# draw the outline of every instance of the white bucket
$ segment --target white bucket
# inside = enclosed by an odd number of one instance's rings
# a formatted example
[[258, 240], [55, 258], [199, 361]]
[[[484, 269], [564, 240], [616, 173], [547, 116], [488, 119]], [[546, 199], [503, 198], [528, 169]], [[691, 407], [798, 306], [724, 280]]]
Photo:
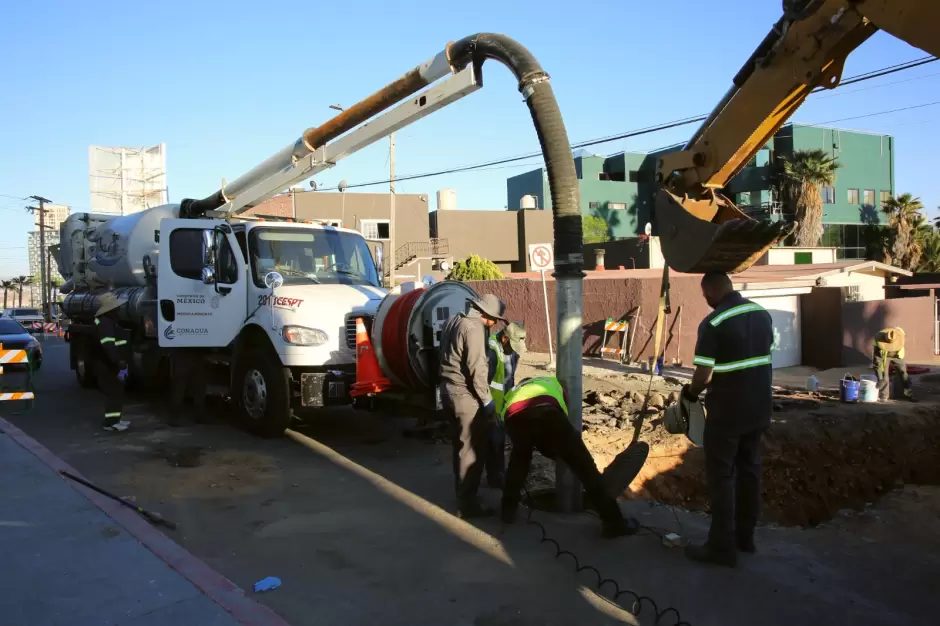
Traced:
[[869, 375], [862, 375], [860, 380], [859, 397], [859, 401], [865, 403], [877, 403], [879, 398], [878, 396], [877, 381], [876, 377]]

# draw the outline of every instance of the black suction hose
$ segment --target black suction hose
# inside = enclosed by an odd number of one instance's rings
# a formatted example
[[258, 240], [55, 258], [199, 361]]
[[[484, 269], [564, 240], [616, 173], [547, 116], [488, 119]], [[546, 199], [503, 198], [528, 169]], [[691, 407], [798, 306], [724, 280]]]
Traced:
[[497, 60], [508, 67], [519, 81], [518, 88], [523, 95], [529, 108], [544, 157], [549, 180], [554, 218], [554, 249], [556, 276], [581, 276], [583, 266], [582, 231], [578, 179], [565, 126], [547, 74], [535, 58], [524, 46], [504, 35], [488, 33], [480, 33], [452, 43], [448, 49], [450, 61], [459, 70], [472, 62], [477, 68], [487, 59]]

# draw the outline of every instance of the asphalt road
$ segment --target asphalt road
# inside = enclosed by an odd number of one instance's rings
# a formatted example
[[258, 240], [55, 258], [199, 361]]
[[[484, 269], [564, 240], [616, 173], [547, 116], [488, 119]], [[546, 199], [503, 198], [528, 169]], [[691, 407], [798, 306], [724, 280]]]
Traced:
[[[409, 419], [341, 410], [327, 412], [286, 439], [260, 440], [230, 424], [226, 405], [215, 405], [211, 423], [170, 428], [159, 419], [162, 397], [130, 396], [125, 412], [133, 427], [128, 433], [110, 434], [99, 430], [104, 397], [94, 391], [80, 389], [68, 367], [66, 344], [47, 338], [34, 411], [12, 416], [10, 406], [0, 407], [0, 413], [94, 481], [159, 512], [180, 526], [168, 535], [245, 590], [266, 576], [279, 576], [284, 584], [277, 590], [255, 596], [297, 626], [320, 624], [429, 624], [503, 626], [635, 623], [634, 619], [587, 588], [594, 576], [588, 571], [576, 576], [568, 556], [555, 561], [552, 547], [539, 543], [539, 530], [519, 524], [505, 530], [496, 520], [472, 526], [452, 517], [453, 495], [449, 445], [402, 437]], [[621, 585], [653, 598], [661, 609], [672, 604], [694, 626], [736, 623], [786, 625], [933, 623], [940, 606], [934, 587], [940, 576], [937, 523], [920, 520], [917, 534], [905, 526], [911, 515], [883, 515], [885, 521], [853, 521], [854, 526], [812, 530], [763, 528], [758, 537], [761, 555], [745, 557], [737, 570], [717, 570], [687, 563], [679, 550], [666, 549], [651, 535], [607, 541], [599, 539], [599, 523], [589, 515], [557, 516], [537, 514], [562, 545]], [[702, 538], [708, 518], [631, 501], [622, 506], [646, 524], [672, 528], [679, 519], [682, 534]], [[500, 493], [484, 488], [483, 498], [496, 505]], [[639, 623], [650, 624], [647, 606]]]

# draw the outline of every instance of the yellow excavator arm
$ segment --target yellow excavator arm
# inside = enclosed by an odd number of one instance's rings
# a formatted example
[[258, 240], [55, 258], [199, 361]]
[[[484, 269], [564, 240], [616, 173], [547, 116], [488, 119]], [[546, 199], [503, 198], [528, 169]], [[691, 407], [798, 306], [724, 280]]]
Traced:
[[657, 163], [657, 180], [661, 184], [656, 197], [656, 217], [665, 261], [672, 270], [695, 273], [718, 271], [733, 273], [747, 269], [769, 248], [788, 236], [796, 228], [794, 223], [757, 221], [747, 216], [720, 192], [790, 117], [816, 87], [833, 89], [840, 83], [846, 57], [879, 28], [931, 54], [940, 55], [940, 0], [783, 0], [783, 15], [733, 79], [733, 86], [682, 150], [662, 155]]

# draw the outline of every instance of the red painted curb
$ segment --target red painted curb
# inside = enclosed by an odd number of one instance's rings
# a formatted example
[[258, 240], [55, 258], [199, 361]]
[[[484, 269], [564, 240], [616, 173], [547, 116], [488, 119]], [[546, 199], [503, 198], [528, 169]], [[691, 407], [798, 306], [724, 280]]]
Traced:
[[[62, 479], [93, 503], [173, 569], [183, 576], [245, 626], [290, 626], [283, 618], [269, 608], [247, 597], [244, 591], [155, 528], [137, 514], [105, 497], [73, 481]], [[0, 417], [0, 431], [10, 436], [15, 442], [38, 458], [46, 465], [56, 472], [63, 470], [84, 478], [84, 476], [37, 441], [9, 422]]]

